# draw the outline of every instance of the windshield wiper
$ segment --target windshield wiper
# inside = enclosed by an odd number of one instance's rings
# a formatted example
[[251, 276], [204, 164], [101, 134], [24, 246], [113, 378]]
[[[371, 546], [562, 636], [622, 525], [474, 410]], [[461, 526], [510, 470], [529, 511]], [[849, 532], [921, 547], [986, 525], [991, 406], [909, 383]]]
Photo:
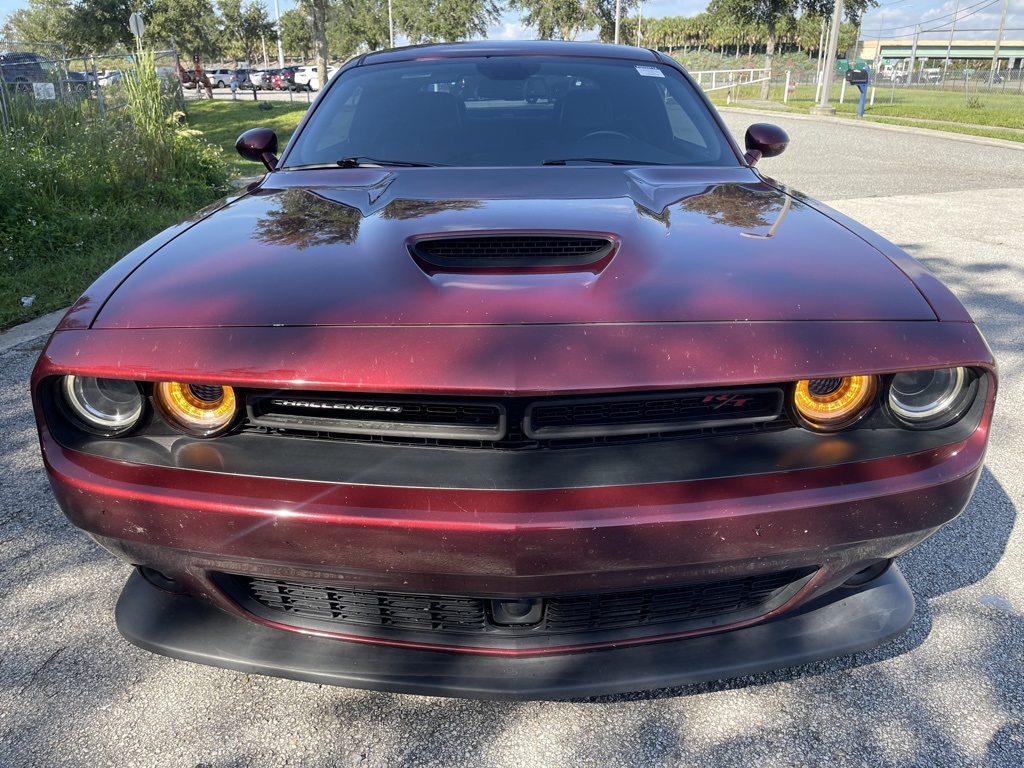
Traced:
[[553, 165], [565, 165], [571, 163], [598, 163], [616, 165], [661, 165], [665, 164], [649, 161], [588, 157], [578, 157], [576, 158], [552, 159], [543, 161], [542, 165], [548, 166]]
[[439, 167], [440, 164], [430, 163], [380, 159], [363, 156], [349, 157], [342, 158], [337, 161], [337, 166], [344, 168], [369, 167], [385, 166], [392, 167]]

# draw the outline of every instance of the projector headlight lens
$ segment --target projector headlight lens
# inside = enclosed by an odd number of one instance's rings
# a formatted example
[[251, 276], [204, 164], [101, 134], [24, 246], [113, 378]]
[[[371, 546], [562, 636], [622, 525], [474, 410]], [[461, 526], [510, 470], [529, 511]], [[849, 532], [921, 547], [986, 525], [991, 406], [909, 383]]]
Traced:
[[868, 375], [805, 380], [798, 381], [794, 389], [792, 400], [793, 410], [804, 426], [816, 431], [835, 431], [850, 425], [862, 416], [872, 405], [878, 388], [877, 377]]
[[60, 399], [66, 414], [85, 430], [95, 434], [109, 437], [122, 435], [134, 428], [142, 416], [144, 405], [144, 398], [140, 389], [134, 381], [69, 375], [63, 377], [59, 385]]
[[910, 426], [934, 428], [945, 425], [959, 416], [970, 389], [971, 378], [963, 367], [915, 371], [896, 374], [889, 385], [888, 404], [891, 411], [899, 420]]
[[238, 404], [233, 388], [229, 386], [197, 385], [178, 382], [159, 382], [154, 387], [154, 401], [158, 411], [170, 425], [188, 434], [201, 437], [214, 437], [227, 431], [232, 425], [238, 411]]

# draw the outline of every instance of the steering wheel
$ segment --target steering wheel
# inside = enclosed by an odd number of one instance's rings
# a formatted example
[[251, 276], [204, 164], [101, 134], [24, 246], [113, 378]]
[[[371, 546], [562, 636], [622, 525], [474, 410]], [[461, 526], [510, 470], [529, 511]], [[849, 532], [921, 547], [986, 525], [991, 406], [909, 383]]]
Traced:
[[611, 130], [599, 130], [583, 135], [580, 140], [586, 140], [594, 137], [605, 136], [614, 136], [630, 140], [632, 140], [634, 137], [622, 132]]

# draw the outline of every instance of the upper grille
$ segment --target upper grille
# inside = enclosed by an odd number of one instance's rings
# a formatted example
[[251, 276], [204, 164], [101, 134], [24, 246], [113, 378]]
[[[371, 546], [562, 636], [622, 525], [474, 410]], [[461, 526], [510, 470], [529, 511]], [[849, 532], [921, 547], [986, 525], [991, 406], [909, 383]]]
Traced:
[[782, 416], [784, 391], [779, 387], [752, 387], [696, 391], [643, 393], [632, 395], [583, 395], [571, 398], [458, 398], [367, 395], [348, 397], [334, 393], [286, 391], [251, 393], [246, 400], [249, 426], [289, 435], [396, 442], [425, 445], [451, 445], [512, 450], [577, 446], [599, 441], [643, 440], [723, 431], [742, 432], [789, 424]]
[[760, 388], [727, 392], [680, 393], [657, 396], [628, 396], [616, 398], [559, 400], [530, 405], [526, 411], [525, 431], [528, 436], [538, 438], [586, 437], [594, 435], [637, 434], [684, 429], [690, 430], [726, 424], [732, 425], [753, 424], [772, 420], [778, 417], [782, 409], [782, 391], [778, 388]]
[[445, 237], [416, 240], [411, 246], [413, 254], [426, 263], [435, 267], [459, 269], [504, 267], [509, 268], [564, 267], [589, 265], [602, 259], [612, 251], [614, 243], [609, 238], [565, 235], [490, 235]]
[[613, 638], [652, 636], [678, 630], [693, 629], [761, 615], [779, 606], [802, 586], [812, 569], [794, 570], [712, 582], [629, 591], [546, 597], [539, 623], [527, 626], [501, 626], [492, 621], [491, 598], [478, 596], [428, 595], [253, 577], [221, 575], [217, 580], [249, 610], [268, 619], [300, 628], [321, 630], [380, 639], [421, 639], [428, 642], [497, 647], [519, 645], [524, 638], [535, 641], [532, 645], [573, 645]]
[[434, 438], [457, 440], [499, 440], [505, 433], [505, 414], [500, 404], [486, 401], [475, 403], [427, 398], [415, 399], [383, 396], [369, 397], [340, 397], [332, 393], [278, 393], [251, 395], [247, 400], [248, 419], [251, 424], [262, 427], [360, 435], [384, 435], [402, 438]]

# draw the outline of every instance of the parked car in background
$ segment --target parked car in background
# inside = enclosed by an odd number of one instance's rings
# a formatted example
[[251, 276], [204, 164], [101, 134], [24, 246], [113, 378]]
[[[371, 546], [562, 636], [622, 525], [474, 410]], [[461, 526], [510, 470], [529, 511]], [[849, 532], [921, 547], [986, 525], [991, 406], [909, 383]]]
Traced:
[[97, 83], [99, 87], [106, 87], [121, 82], [122, 78], [122, 74], [120, 70], [104, 70], [99, 75]]
[[36, 53], [15, 51], [0, 53], [0, 78], [4, 84], [20, 91], [31, 90], [31, 84], [37, 82], [45, 82], [50, 80], [52, 70], [50, 60]]
[[256, 90], [263, 90], [263, 81], [262, 79], [264, 70], [254, 69], [256, 70], [250, 70], [249, 75], [249, 80], [252, 88]]
[[298, 66], [289, 66], [277, 71], [274, 76], [272, 82], [272, 87], [277, 90], [296, 90], [296, 86], [294, 78]]
[[272, 90], [276, 87], [274, 86], [275, 78], [280, 72], [280, 69], [276, 68], [271, 68], [261, 72], [260, 77], [260, 85], [262, 90]]
[[226, 68], [205, 70], [206, 74], [210, 81], [212, 87], [217, 88], [222, 88], [227, 87], [230, 82], [233, 70]]
[[251, 89], [254, 87], [251, 78], [253, 70], [246, 68], [236, 69], [234, 73], [238, 83], [237, 87], [245, 89]]
[[[293, 78], [298, 90], [304, 88], [313, 91], [318, 91], [321, 86], [316, 66], [312, 65], [306, 65], [297, 67]], [[328, 66], [327, 71], [328, 81], [337, 73], [338, 69], [332, 66]]]
[[[362, 55], [342, 67], [279, 156], [275, 132], [257, 127], [238, 137], [237, 150], [267, 171], [263, 179], [137, 248], [99, 279], [65, 315], [39, 357], [30, 384], [44, 463], [57, 501], [73, 523], [134, 568], [117, 604], [116, 625], [128, 640], [152, 652], [247, 672], [398, 692], [495, 698], [557, 698], [612, 694], [757, 673], [865, 650], [904, 632], [913, 618], [914, 597], [894, 560], [962, 513], [981, 476], [997, 390], [996, 362], [979, 329], [954, 295], [910, 255], [861, 225], [760, 172], [760, 163], [785, 151], [789, 137], [776, 125], [752, 124], [738, 147], [705, 95], [676, 61], [652, 50], [588, 43], [487, 41], [397, 49]], [[533, 77], [565, 88], [559, 101], [542, 98]], [[484, 97], [467, 102], [453, 85], [468, 82]]]
[[96, 87], [96, 78], [89, 72], [70, 70], [62, 63], [35, 52], [18, 51], [0, 52], [0, 82], [16, 91], [32, 92], [34, 83], [51, 82], [62, 91], [83, 94]]

